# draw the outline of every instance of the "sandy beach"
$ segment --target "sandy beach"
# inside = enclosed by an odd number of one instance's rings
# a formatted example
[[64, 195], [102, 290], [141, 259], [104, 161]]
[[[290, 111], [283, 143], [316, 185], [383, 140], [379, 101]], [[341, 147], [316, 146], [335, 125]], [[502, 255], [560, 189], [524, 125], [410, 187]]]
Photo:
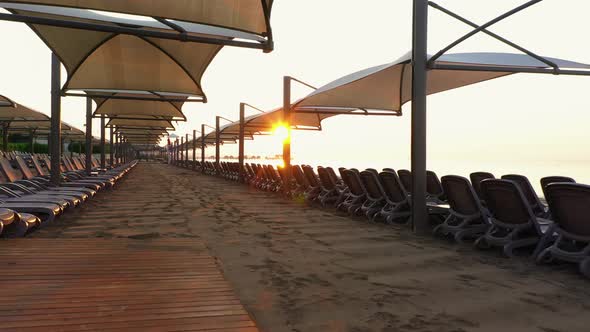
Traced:
[[369, 223], [363, 218], [352, 219], [334, 211], [310, 207], [218, 178], [206, 176], [164, 164], [140, 163], [112, 193], [107, 193], [31, 236], [35, 238], [58, 238], [60, 242], [72, 238], [129, 238], [142, 241], [158, 238], [196, 238], [195, 244], [203, 242], [261, 331], [418, 331], [422, 332], [471, 331], [517, 331], [566, 332], [588, 331], [590, 302], [589, 282], [578, 275], [573, 265], [537, 266], [528, 258], [505, 259], [496, 252], [480, 252], [467, 245], [458, 245], [430, 237], [417, 237], [405, 226], [389, 226]]

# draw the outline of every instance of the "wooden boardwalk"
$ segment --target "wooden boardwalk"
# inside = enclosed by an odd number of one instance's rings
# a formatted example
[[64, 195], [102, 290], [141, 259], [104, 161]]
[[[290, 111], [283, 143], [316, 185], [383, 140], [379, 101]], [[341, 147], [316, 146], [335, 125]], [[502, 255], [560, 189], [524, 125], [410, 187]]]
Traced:
[[202, 242], [196, 238], [184, 239], [169, 238], [140, 240], [120, 238], [110, 239], [86, 238], [51, 239], [36, 238], [0, 241], [0, 331], [182, 331], [253, 332], [258, 330], [226, 281]]

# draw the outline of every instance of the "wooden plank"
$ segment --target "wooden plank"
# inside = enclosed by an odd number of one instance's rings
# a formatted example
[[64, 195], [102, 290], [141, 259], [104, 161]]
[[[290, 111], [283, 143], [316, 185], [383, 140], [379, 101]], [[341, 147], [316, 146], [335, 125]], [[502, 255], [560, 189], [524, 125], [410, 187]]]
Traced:
[[258, 330], [218, 268], [214, 259], [205, 253], [204, 245], [198, 241], [172, 238], [149, 241], [91, 238], [71, 239], [23, 239], [0, 242], [0, 331], [22, 331], [26, 332], [47, 331], [221, 331], [254, 332]]

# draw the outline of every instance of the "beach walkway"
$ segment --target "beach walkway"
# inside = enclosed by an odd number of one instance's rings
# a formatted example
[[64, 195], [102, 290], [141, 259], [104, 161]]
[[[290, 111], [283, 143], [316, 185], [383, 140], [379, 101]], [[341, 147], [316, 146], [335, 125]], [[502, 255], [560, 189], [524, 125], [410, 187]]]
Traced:
[[158, 192], [156, 186], [165, 184], [154, 179], [149, 184], [143, 171], [147, 166], [140, 166], [138, 172], [132, 171], [116, 191], [102, 195], [76, 213], [37, 233], [31, 238], [1, 241], [0, 246], [0, 331], [179, 331], [254, 332], [258, 330], [223, 276], [214, 258], [210, 256], [202, 240], [195, 238], [158, 237], [156, 232], [162, 232], [165, 219], [172, 228], [186, 222], [181, 213], [174, 214], [173, 198], [165, 189]]
[[[128, 331], [197, 331], [215, 328], [219, 331], [255, 331], [250, 316], [261, 331], [411, 331], [426, 332], [493, 331], [586, 332], [590, 323], [590, 287], [572, 266], [537, 266], [526, 258], [504, 259], [495, 252], [478, 252], [469, 245], [456, 245], [429, 236], [417, 237], [405, 226], [390, 226], [368, 223], [363, 219], [352, 219], [336, 212], [309, 207], [237, 184], [163, 164], [140, 163], [113, 194], [101, 196], [78, 211], [37, 232], [29, 239], [3, 242], [2, 279], [14, 281], [0, 286], [0, 314], [10, 319], [0, 321], [0, 325], [45, 322], [62, 325], [79, 324], [85, 319]], [[83, 300], [85, 308], [95, 306], [99, 298], [112, 298], [118, 301], [107, 305], [105, 311], [83, 309], [84, 315], [73, 315], [60, 308], [67, 301], [55, 300], [64, 296]], [[214, 299], [224, 308], [207, 311], [205, 301]], [[214, 324], [226, 317], [241, 328]], [[112, 327], [91, 322], [78, 328]], [[205, 295], [205, 289], [216, 289], [215, 297]], [[50, 313], [49, 309], [61, 310], [59, 315]], [[57, 260], [59, 268], [48, 268]], [[29, 276], [21, 281], [17, 275]]]

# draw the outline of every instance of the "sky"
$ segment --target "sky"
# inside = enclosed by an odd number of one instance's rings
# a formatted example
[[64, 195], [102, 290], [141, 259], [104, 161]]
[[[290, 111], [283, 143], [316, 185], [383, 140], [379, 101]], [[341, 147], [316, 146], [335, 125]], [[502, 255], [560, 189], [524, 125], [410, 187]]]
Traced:
[[[214, 60], [203, 77], [202, 83], [209, 100], [208, 104], [188, 103], [182, 108], [189, 121], [177, 124], [177, 135], [183, 135], [201, 127], [202, 122], [214, 126], [216, 115], [238, 120], [240, 102], [246, 102], [268, 111], [282, 104], [282, 76], [289, 75], [315, 86], [321, 86], [349, 73], [395, 60], [411, 49], [411, 0], [276, 0], [271, 17], [276, 49], [269, 55], [257, 50], [225, 47]], [[557, 168], [580, 167], [588, 160], [590, 107], [587, 90], [590, 77], [520, 74], [430, 96], [428, 100], [428, 150], [429, 166], [452, 162], [464, 164], [500, 162], [518, 164], [551, 163]], [[390, 163], [393, 168], [409, 167], [410, 145], [410, 103], [404, 105], [402, 117], [377, 117], [339, 116], [323, 121], [323, 132], [293, 132], [292, 153], [295, 162], [319, 163]], [[590, 47], [587, 42], [589, 0], [546, 0], [493, 26], [491, 30], [539, 54], [590, 64]], [[50, 113], [50, 51], [24, 24], [1, 22], [2, 39], [0, 93], [44, 113]], [[438, 3], [478, 23], [482, 23], [525, 2], [509, 0], [484, 1], [462, 0], [439, 0]], [[468, 31], [469, 27], [431, 8], [429, 14], [429, 54], [436, 52]], [[489, 37], [478, 34], [449, 52], [518, 52]], [[83, 129], [85, 106], [84, 98], [67, 97], [62, 100], [62, 116], [65, 121]], [[272, 137], [260, 137], [246, 142], [246, 155], [273, 155], [282, 153], [281, 143]], [[237, 145], [226, 145], [221, 148], [222, 155], [237, 155]], [[293, 100], [311, 92], [307, 87], [295, 87]], [[209, 148], [206, 155], [214, 154], [214, 148]], [[100, 133], [95, 122], [95, 136]]]

